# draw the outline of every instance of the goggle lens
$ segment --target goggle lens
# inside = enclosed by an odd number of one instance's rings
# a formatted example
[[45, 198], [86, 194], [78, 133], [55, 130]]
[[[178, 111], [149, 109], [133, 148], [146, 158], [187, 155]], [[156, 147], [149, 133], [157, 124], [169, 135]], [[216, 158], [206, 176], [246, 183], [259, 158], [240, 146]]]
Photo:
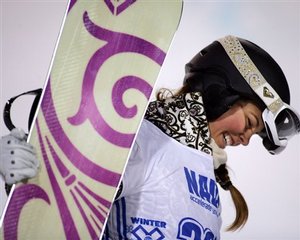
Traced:
[[[291, 109], [286, 103], [281, 110], [275, 116], [269, 109], [265, 109], [262, 115], [265, 126], [265, 132], [263, 132], [259, 135], [264, 139], [264, 144], [266, 148], [271, 152], [276, 154], [282, 151], [285, 147], [287, 143], [287, 140], [297, 134], [300, 130], [300, 118], [295, 111]], [[268, 140], [267, 142], [266, 137]]]
[[287, 108], [286, 108], [278, 114], [275, 120], [275, 123], [279, 139], [289, 139], [293, 136], [299, 132], [300, 121], [296, 114], [291, 110]]

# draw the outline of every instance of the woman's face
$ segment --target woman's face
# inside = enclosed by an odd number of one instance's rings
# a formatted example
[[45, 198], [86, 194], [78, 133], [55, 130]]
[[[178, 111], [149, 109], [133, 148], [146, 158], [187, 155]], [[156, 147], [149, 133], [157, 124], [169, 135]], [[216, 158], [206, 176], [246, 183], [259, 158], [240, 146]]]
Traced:
[[223, 149], [227, 146], [248, 145], [250, 139], [253, 134], [258, 133], [263, 130], [264, 126], [261, 115], [263, 114], [260, 109], [254, 104], [250, 102], [240, 101], [235, 104], [226, 112], [217, 119], [209, 123], [209, 127], [211, 136], [215, 141], [218, 146]]

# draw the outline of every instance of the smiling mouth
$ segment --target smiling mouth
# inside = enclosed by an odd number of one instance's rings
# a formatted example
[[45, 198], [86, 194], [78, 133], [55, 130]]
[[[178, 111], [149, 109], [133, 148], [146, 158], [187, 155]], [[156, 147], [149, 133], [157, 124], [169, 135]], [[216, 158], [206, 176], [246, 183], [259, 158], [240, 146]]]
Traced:
[[223, 138], [224, 138], [225, 146], [231, 146], [233, 143], [233, 141], [231, 137], [228, 133], [224, 133]]

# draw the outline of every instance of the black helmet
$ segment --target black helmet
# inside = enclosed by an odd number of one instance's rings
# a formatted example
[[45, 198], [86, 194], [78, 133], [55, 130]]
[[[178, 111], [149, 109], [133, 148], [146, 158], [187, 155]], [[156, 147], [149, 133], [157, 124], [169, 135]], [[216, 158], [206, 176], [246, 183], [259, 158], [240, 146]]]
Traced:
[[184, 81], [184, 85], [188, 86], [189, 91], [199, 91], [203, 94], [203, 99], [209, 121], [215, 120], [230, 108], [238, 99], [248, 99], [253, 101], [263, 112], [263, 118], [265, 125], [265, 130], [260, 135], [263, 139], [264, 144], [270, 153], [279, 153], [286, 145], [287, 139], [300, 131], [299, 116], [288, 104], [290, 104], [290, 93], [287, 81], [280, 67], [270, 55], [260, 47], [249, 41], [232, 36], [227, 36], [212, 43], [198, 53], [186, 66], [186, 73]]

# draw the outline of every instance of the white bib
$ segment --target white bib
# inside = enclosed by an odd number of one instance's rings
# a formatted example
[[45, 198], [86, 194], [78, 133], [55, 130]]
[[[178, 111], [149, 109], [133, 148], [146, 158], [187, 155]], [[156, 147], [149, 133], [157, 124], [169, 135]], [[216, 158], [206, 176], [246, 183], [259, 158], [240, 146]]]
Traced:
[[144, 119], [130, 157], [123, 179], [123, 190], [119, 199], [114, 204], [107, 225], [106, 233], [104, 239], [181, 239], [210, 240], [220, 239], [221, 218], [220, 215], [221, 210], [217, 185], [214, 174], [213, 160], [211, 156], [196, 149], [190, 148], [169, 137], [151, 123]]

